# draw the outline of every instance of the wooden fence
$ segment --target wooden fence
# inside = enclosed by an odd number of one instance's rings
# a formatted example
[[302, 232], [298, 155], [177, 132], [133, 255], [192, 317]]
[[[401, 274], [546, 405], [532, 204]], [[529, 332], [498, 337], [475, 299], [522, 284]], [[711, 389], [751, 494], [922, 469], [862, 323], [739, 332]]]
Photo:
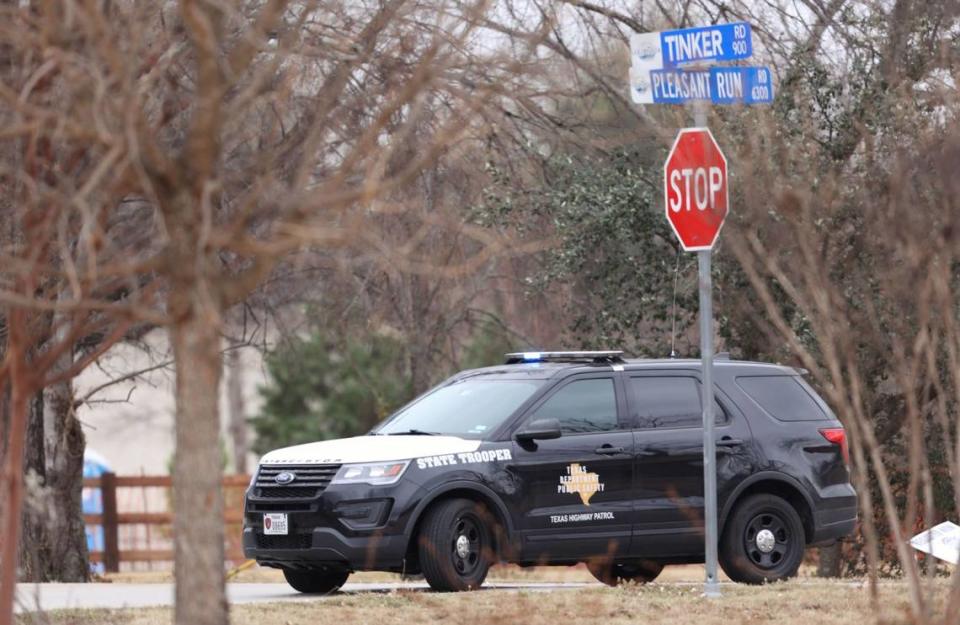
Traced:
[[[155, 562], [174, 561], [174, 550], [135, 549], [121, 550], [119, 542], [121, 525], [173, 526], [173, 512], [126, 512], [118, 509], [117, 490], [124, 488], [160, 487], [172, 490], [172, 478], [168, 476], [118, 476], [112, 473], [104, 473], [100, 478], [84, 478], [83, 487], [100, 489], [103, 513], [99, 514], [84, 514], [84, 521], [89, 526], [101, 526], [103, 530], [103, 551], [90, 551], [90, 563], [103, 563], [106, 572], [119, 572], [120, 562]], [[244, 561], [240, 535], [243, 518], [243, 493], [250, 480], [249, 475], [232, 475], [223, 477], [223, 485], [225, 496], [225, 508], [224, 519], [226, 539], [226, 560], [234, 562]]]

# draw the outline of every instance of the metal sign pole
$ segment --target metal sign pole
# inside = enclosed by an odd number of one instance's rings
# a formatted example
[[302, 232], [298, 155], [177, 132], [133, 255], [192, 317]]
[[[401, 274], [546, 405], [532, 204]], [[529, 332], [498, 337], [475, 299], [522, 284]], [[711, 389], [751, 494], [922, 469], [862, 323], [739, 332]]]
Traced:
[[703, 396], [703, 447], [705, 526], [705, 553], [706, 575], [704, 593], [706, 597], [720, 597], [720, 590], [717, 576], [718, 566], [717, 477], [714, 426], [713, 358], [714, 354], [713, 335], [712, 290], [711, 265], [712, 255], [711, 250], [698, 251], [700, 320]]
[[[705, 551], [705, 565], [706, 571], [704, 593], [706, 597], [720, 597], [718, 577], [718, 526], [716, 472], [716, 456], [714, 432], [714, 424], [713, 351], [712, 277], [711, 273], [712, 249], [698, 251], [699, 280], [700, 342], [702, 364], [703, 406], [703, 439]], [[703, 128], [707, 127], [707, 118], [706, 103], [697, 101], [694, 105], [695, 126]]]

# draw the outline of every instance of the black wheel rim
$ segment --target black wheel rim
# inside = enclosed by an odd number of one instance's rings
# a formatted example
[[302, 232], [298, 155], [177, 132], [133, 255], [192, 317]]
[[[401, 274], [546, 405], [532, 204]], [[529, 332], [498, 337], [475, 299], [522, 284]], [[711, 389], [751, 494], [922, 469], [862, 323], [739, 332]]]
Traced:
[[786, 522], [778, 514], [771, 512], [764, 512], [754, 516], [746, 526], [744, 534], [744, 546], [747, 556], [753, 564], [764, 569], [772, 569], [777, 567], [785, 561], [792, 546], [792, 538], [790, 530]]
[[481, 564], [481, 551], [483, 547], [482, 531], [479, 521], [471, 515], [463, 515], [455, 520], [450, 552], [453, 565], [456, 572], [463, 577], [469, 577], [478, 570]]

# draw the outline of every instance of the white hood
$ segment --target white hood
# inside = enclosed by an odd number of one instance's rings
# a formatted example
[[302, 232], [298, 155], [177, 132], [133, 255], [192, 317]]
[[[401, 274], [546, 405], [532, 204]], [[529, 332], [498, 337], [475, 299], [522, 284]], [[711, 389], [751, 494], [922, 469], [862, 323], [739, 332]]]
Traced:
[[382, 436], [363, 436], [310, 443], [271, 451], [261, 458], [260, 464], [335, 464], [402, 460], [420, 457], [477, 451], [482, 441], [464, 439], [452, 436], [402, 435], [384, 435]]

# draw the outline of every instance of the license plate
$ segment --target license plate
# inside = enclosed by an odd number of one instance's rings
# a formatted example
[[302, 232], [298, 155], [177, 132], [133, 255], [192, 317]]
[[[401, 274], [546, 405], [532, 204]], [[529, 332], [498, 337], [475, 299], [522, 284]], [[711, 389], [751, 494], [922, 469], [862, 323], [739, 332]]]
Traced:
[[287, 513], [270, 513], [264, 514], [263, 523], [264, 535], [287, 535], [289, 531], [288, 518]]

